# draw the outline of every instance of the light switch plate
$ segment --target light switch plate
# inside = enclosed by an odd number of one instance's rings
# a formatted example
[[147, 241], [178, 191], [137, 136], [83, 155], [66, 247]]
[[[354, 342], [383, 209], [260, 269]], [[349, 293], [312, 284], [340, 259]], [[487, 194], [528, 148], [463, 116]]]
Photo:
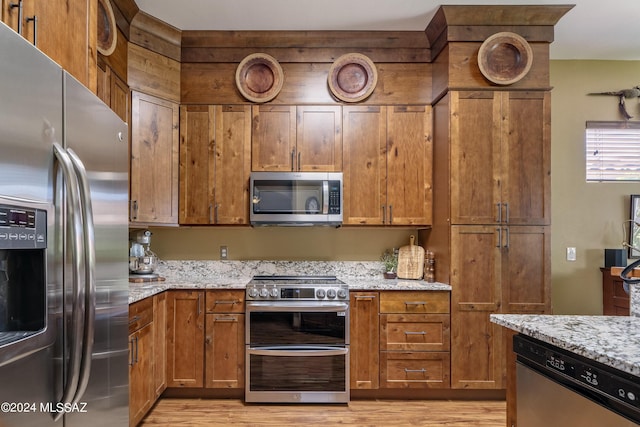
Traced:
[[566, 257], [567, 261], [576, 261], [576, 248], [574, 247], [567, 247], [566, 250]]

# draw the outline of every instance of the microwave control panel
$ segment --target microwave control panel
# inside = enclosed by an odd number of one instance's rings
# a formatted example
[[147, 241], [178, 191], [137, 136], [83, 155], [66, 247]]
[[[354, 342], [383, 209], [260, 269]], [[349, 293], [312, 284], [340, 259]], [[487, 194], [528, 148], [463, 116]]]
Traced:
[[341, 200], [340, 181], [329, 181], [329, 189], [328, 212], [330, 214], [341, 214]]

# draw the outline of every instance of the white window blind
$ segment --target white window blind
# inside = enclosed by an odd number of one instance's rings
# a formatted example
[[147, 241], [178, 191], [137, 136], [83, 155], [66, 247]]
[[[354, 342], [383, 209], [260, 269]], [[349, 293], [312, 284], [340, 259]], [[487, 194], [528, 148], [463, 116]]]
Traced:
[[640, 181], [640, 122], [618, 121], [587, 121], [586, 126], [586, 181]]

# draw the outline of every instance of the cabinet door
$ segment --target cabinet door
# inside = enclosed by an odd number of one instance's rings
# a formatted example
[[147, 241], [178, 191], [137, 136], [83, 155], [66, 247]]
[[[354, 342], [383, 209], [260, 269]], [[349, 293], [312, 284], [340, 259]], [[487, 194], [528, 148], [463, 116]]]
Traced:
[[261, 105], [252, 107], [252, 171], [294, 171], [294, 164], [296, 140], [296, 106]]
[[166, 374], [167, 370], [166, 357], [166, 342], [167, 320], [167, 292], [163, 292], [153, 296], [153, 311], [154, 333], [154, 343], [153, 374], [155, 398], [157, 399], [167, 387], [167, 379]]
[[296, 170], [303, 171], [341, 171], [343, 166], [342, 147], [342, 119], [340, 106], [297, 106], [297, 115], [296, 159], [295, 160]]
[[[25, 19], [35, 15], [37, 19], [37, 37], [35, 44], [38, 48], [72, 75], [85, 86], [96, 92], [95, 72], [97, 61], [96, 47], [97, 43], [97, 10], [90, 7], [91, 0], [61, 1], [31, 0], [25, 0], [23, 4], [33, 3], [33, 15], [26, 10]], [[23, 36], [30, 41], [34, 42], [34, 22], [29, 22], [24, 24]]]
[[213, 212], [214, 160], [213, 154], [214, 146], [214, 110], [212, 106], [189, 105], [180, 107], [180, 188], [179, 219], [180, 224], [208, 224], [213, 223]]
[[215, 175], [214, 198], [214, 224], [248, 224], [249, 199], [249, 180], [251, 169], [251, 111], [250, 106], [236, 106], [227, 105], [215, 107]]
[[170, 291], [167, 297], [167, 313], [168, 317], [167, 324], [167, 387], [203, 387], [204, 375], [204, 291]]
[[131, 158], [131, 222], [138, 223], [178, 224], [178, 195], [179, 147], [178, 123], [179, 109], [177, 104], [163, 99], [137, 92], [132, 93]]
[[370, 225], [378, 225], [383, 224], [383, 214], [386, 203], [386, 113], [387, 107], [381, 106], [343, 106], [343, 120], [344, 132], [343, 139], [344, 193], [343, 197], [344, 205], [344, 224], [355, 225], [359, 224]]
[[129, 417], [131, 426], [135, 426], [144, 416], [151, 407], [155, 399], [153, 387], [153, 322], [148, 324], [129, 336], [130, 363], [129, 372], [130, 388]]
[[206, 314], [206, 336], [205, 340], [206, 354], [206, 370], [205, 375], [206, 387], [213, 388], [244, 388], [244, 314], [220, 313]]
[[501, 94], [503, 119], [502, 126], [501, 171], [501, 198], [503, 205], [503, 221], [513, 225], [550, 225], [550, 174], [551, 170], [550, 149], [550, 94], [546, 92], [506, 92]]
[[500, 205], [500, 120], [501, 100], [498, 92], [450, 92], [450, 121], [451, 224], [491, 224], [497, 222]]
[[129, 123], [130, 107], [130, 97], [129, 88], [125, 81], [120, 78], [111, 70], [110, 75], [110, 100], [109, 104], [111, 108], [124, 122]]
[[489, 321], [489, 315], [499, 311], [501, 296], [501, 254], [498, 230], [497, 226], [451, 226], [451, 310], [452, 314], [451, 333], [451, 387], [474, 389], [503, 388], [503, 357], [500, 328]]
[[379, 297], [377, 292], [351, 292], [350, 297], [350, 389], [378, 389], [379, 385]]
[[431, 106], [396, 106], [387, 108], [387, 187], [388, 223], [396, 225], [429, 225], [432, 221], [432, 139], [431, 133], [432, 125]]
[[502, 228], [502, 269], [501, 276], [503, 301], [502, 306], [502, 313], [550, 313], [551, 309], [550, 280], [551, 275], [550, 256], [550, 231], [548, 226], [511, 226]]

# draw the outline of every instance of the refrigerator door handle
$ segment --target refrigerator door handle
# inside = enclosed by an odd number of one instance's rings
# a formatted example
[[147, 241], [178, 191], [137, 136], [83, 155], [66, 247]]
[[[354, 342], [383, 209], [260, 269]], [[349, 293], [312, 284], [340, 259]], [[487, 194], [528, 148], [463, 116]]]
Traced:
[[96, 294], [95, 289], [95, 273], [96, 263], [95, 240], [95, 231], [93, 219], [93, 212], [90, 194], [90, 189], [84, 164], [75, 152], [70, 147], [67, 151], [77, 175], [83, 219], [84, 256], [85, 264], [85, 307], [84, 324], [83, 353], [78, 386], [73, 402], [78, 402], [83, 395], [89, 382], [94, 341], [95, 309]]
[[[79, 184], [70, 159], [65, 149], [57, 143], [53, 143], [54, 153], [59, 163], [67, 190], [67, 199], [70, 205], [68, 210], [72, 220], [71, 247], [72, 258], [73, 296], [71, 322], [71, 332], [69, 362], [66, 380], [64, 384], [63, 396], [60, 401], [61, 404], [70, 404], [76, 394], [81, 367], [83, 346], [84, 308], [85, 299], [84, 292], [84, 287], [80, 286], [80, 280], [83, 267], [83, 257], [82, 253], [83, 243], [82, 234], [83, 232], [79, 191]], [[54, 416], [54, 420], [58, 420], [63, 414], [62, 410]]]

